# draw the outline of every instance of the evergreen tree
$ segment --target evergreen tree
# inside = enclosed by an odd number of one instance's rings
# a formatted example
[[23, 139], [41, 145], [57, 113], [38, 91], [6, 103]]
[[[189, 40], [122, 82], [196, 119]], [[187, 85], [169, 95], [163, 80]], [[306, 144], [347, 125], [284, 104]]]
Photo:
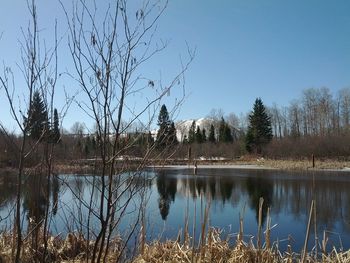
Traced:
[[176, 130], [174, 122], [171, 122], [169, 129], [167, 143], [169, 145], [173, 145], [178, 143], [177, 137], [176, 134]]
[[266, 109], [261, 99], [257, 98], [254, 104], [253, 111], [249, 116], [249, 124], [247, 133], [246, 138], [246, 148], [248, 152], [254, 151], [258, 154], [260, 154], [263, 146], [270, 142], [272, 140], [273, 134], [272, 135], [271, 121], [266, 111]]
[[150, 147], [154, 144], [154, 140], [150, 131], [149, 131], [147, 135], [147, 146]]
[[202, 142], [206, 142], [207, 141], [206, 130], [204, 127], [202, 130]]
[[211, 124], [209, 132], [208, 141], [212, 143], [215, 143], [216, 142], [215, 135], [215, 129], [213, 124]]
[[202, 137], [202, 133], [199, 126], [197, 126], [195, 134], [195, 139], [196, 143], [202, 143], [203, 141]]
[[222, 117], [220, 122], [219, 129], [218, 141], [221, 143], [222, 142], [224, 142], [225, 138], [225, 121], [223, 117]]
[[27, 128], [29, 137], [35, 140], [42, 139], [46, 137], [47, 136], [44, 136], [49, 134], [49, 129], [48, 116], [47, 112], [46, 107], [38, 90], [33, 93], [33, 97], [32, 99], [30, 108], [28, 111], [28, 118], [25, 119], [25, 125]]
[[224, 142], [229, 143], [229, 142], [233, 142], [232, 130], [231, 129], [228, 124], [229, 123], [225, 123], [224, 134]]
[[193, 121], [190, 127], [188, 135], [188, 142], [190, 143], [194, 143], [196, 139], [196, 123], [197, 122]]
[[168, 112], [166, 106], [163, 104], [160, 111], [158, 119], [158, 124], [159, 128], [156, 139], [157, 147], [162, 148], [178, 143], [177, 142], [175, 123], [170, 120]]
[[59, 119], [57, 110], [55, 107], [54, 112], [54, 119], [53, 128], [51, 132], [51, 138], [53, 143], [57, 143], [60, 142], [60, 136], [61, 138], [59, 127]]
[[157, 147], [159, 147], [161, 148], [166, 146], [166, 139], [168, 132], [170, 123], [168, 111], [165, 105], [163, 104], [161, 107], [160, 112], [158, 118], [158, 122], [159, 130], [158, 130], [156, 139]]
[[223, 117], [222, 117], [220, 122], [219, 131], [219, 142], [227, 143], [232, 142], [233, 142], [233, 138], [232, 134], [231, 129], [227, 123], [225, 121]]

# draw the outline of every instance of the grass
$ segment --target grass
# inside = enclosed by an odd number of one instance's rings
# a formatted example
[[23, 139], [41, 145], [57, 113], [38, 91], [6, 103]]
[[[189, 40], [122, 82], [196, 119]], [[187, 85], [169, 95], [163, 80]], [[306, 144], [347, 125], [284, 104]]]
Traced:
[[[316, 254], [312, 251], [304, 254], [292, 252], [291, 246], [287, 251], [283, 252], [279, 251], [278, 246], [278, 242], [271, 243], [269, 225], [268, 223], [266, 229], [263, 234], [263, 238], [255, 244], [251, 238], [248, 242], [243, 241], [243, 225], [241, 225], [239, 233], [235, 237], [235, 241], [233, 245], [230, 238], [222, 239], [221, 231], [216, 228], [209, 228], [203, 242], [198, 245], [194, 245], [193, 239], [189, 236], [188, 231], [180, 232], [176, 240], [169, 240], [162, 242], [158, 240], [148, 244], [139, 244], [139, 252], [135, 258], [129, 261], [133, 263], [155, 263], [186, 262], [190, 263], [195, 262], [208, 263], [212, 262], [243, 263], [255, 263], [264, 262], [268, 263], [287, 262], [304, 262], [317, 263], [336, 262], [341, 263], [350, 262], [350, 250], [343, 252], [339, 252], [334, 248], [328, 253], [320, 253]], [[59, 236], [50, 236], [48, 242], [48, 252], [45, 262], [87, 262], [87, 253], [92, 252], [93, 241], [87, 242], [82, 235], [75, 233], [69, 233], [64, 239]], [[43, 250], [43, 244], [39, 242], [35, 250], [29, 238], [24, 240], [21, 262], [34, 262], [40, 257]], [[13, 235], [2, 233], [0, 236], [0, 262], [11, 262]], [[108, 256], [106, 262], [114, 262], [119, 254], [119, 250], [120, 239], [116, 239], [111, 244], [111, 252]], [[261, 224], [259, 228], [261, 231]]]
[[264, 166], [269, 167], [286, 170], [304, 170], [317, 169], [321, 170], [332, 169], [339, 170], [344, 169], [350, 167], [350, 162], [346, 161], [327, 159], [317, 160], [316, 158], [314, 169], [312, 166], [312, 161], [310, 160], [271, 160], [267, 159], [267, 160], [256, 161]]
[[266, 241], [262, 248], [257, 247], [251, 242], [246, 243], [238, 238], [234, 246], [230, 246], [229, 241], [220, 239], [220, 231], [210, 228], [206, 237], [206, 242], [202, 247], [198, 247], [195, 251], [188, 244], [177, 241], [171, 241], [161, 242], [157, 241], [149, 245], [146, 244], [144, 252], [132, 261], [134, 263], [143, 263], [147, 262], [151, 263], [170, 262], [199, 262], [206, 263], [212, 262], [243, 263], [245, 262], [250, 263], [264, 262], [268, 263], [287, 262], [337, 262], [341, 263], [350, 262], [350, 251], [343, 252], [339, 252], [334, 248], [330, 253], [326, 254], [318, 255], [318, 257], [311, 253], [306, 253], [303, 261], [302, 255], [290, 251], [280, 252], [276, 246], [268, 247]]
[[[48, 238], [46, 255], [44, 262], [86, 262], [87, 258], [91, 258], [91, 252], [93, 251], [94, 241], [90, 241], [85, 239], [82, 234], [76, 233], [68, 233], [64, 239], [61, 235], [53, 236], [52, 235]], [[39, 262], [39, 259], [43, 259], [44, 249], [43, 234], [41, 230], [35, 237], [33, 233], [24, 238], [22, 245], [21, 258], [21, 263]], [[14, 242], [15, 240], [13, 233], [0, 233], [0, 263], [12, 262]], [[107, 256], [108, 262], [115, 262], [115, 261], [119, 254], [118, 253], [121, 242], [120, 237], [113, 239], [110, 245], [110, 251], [113, 251]]]

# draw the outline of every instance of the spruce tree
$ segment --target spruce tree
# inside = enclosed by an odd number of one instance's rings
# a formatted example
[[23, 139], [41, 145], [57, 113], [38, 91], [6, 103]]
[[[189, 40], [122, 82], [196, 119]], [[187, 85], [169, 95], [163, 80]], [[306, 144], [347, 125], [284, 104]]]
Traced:
[[257, 98], [255, 102], [253, 108], [253, 112], [249, 116], [249, 124], [247, 134], [245, 140], [246, 144], [246, 148], [248, 152], [254, 152], [261, 155], [262, 147], [271, 141], [273, 136], [272, 131], [270, 118], [267, 113], [264, 105], [261, 99]]
[[202, 142], [206, 142], [207, 141], [206, 130], [204, 127], [202, 130]]
[[28, 111], [28, 116], [25, 120], [25, 125], [26, 125], [29, 137], [33, 139], [33, 140], [37, 140], [45, 138], [49, 133], [48, 115], [47, 112], [45, 105], [39, 92], [40, 91], [36, 91], [33, 93], [33, 97], [32, 99], [30, 108]]
[[229, 123], [225, 123], [224, 132], [224, 142], [229, 143], [229, 142], [233, 142], [232, 130], [231, 129], [228, 124]]
[[196, 135], [195, 137], [196, 131], [196, 123], [197, 122], [193, 121], [190, 127], [188, 135], [188, 142], [190, 143], [194, 143], [196, 140]]
[[173, 145], [177, 143], [176, 130], [174, 122], [170, 120], [169, 115], [169, 114], [165, 105], [163, 104], [160, 110], [159, 116], [158, 119], [158, 123], [159, 129], [157, 134], [156, 143], [158, 148], [164, 148], [164, 147]]
[[202, 133], [199, 126], [197, 126], [195, 134], [195, 139], [196, 143], [202, 143], [203, 141], [202, 137]]
[[150, 147], [154, 144], [154, 140], [150, 131], [149, 131], [147, 135], [147, 146]]
[[219, 126], [219, 130], [218, 141], [221, 142], [219, 143], [224, 142], [225, 132], [225, 121], [223, 117], [222, 116]]
[[209, 132], [208, 141], [212, 143], [215, 143], [216, 139], [215, 138], [215, 129], [213, 124], [211, 124]]
[[61, 138], [59, 127], [59, 119], [57, 110], [55, 107], [54, 112], [54, 119], [53, 128], [51, 132], [51, 138], [53, 143], [57, 143], [60, 142], [60, 136]]
[[178, 143], [177, 137], [176, 134], [176, 130], [174, 122], [171, 122], [170, 127], [169, 125], [169, 130], [167, 138], [167, 145], [173, 145]]
[[229, 126], [225, 121], [223, 117], [222, 117], [220, 122], [219, 131], [219, 142], [226, 143], [232, 142], [233, 141], [233, 137], [231, 132], [231, 128]]
[[168, 132], [170, 123], [168, 111], [165, 105], [163, 104], [161, 107], [160, 112], [158, 118], [158, 122], [159, 130], [158, 130], [156, 139], [157, 147], [161, 148], [166, 146], [166, 139]]

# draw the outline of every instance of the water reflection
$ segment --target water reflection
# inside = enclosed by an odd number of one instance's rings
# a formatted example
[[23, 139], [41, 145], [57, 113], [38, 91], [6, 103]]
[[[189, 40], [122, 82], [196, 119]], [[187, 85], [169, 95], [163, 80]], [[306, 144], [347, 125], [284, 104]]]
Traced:
[[157, 189], [159, 194], [158, 203], [160, 214], [163, 220], [166, 220], [169, 213], [170, 205], [171, 202], [175, 200], [175, 197], [177, 189], [177, 179], [172, 177], [167, 178], [167, 172], [164, 170], [160, 171], [159, 171], [157, 175], [156, 180]]
[[[53, 215], [57, 214], [59, 194], [60, 189], [58, 176], [51, 176], [50, 185], [48, 186], [48, 181], [46, 176], [36, 173], [34, 173], [27, 176], [22, 183], [22, 212], [24, 213], [27, 224], [27, 233], [35, 233], [43, 223], [47, 207], [52, 207], [51, 211]], [[17, 186], [17, 175], [12, 173], [10, 174], [2, 174], [0, 177], [0, 212], [5, 215], [6, 211], [6, 207], [12, 207], [12, 209], [7, 209], [11, 212], [13, 209], [15, 203]], [[53, 204], [50, 203], [50, 196], [47, 191], [50, 191], [51, 197]], [[13, 215], [9, 214], [7, 218], [11, 217]]]
[[258, 221], [259, 207], [259, 198], [263, 197], [264, 200], [262, 214], [264, 223], [266, 220], [267, 208], [271, 207], [271, 213], [275, 215], [287, 215], [296, 220], [301, 220], [305, 221], [310, 207], [311, 200], [314, 199], [316, 203], [318, 224], [325, 226], [329, 229], [333, 229], [336, 223], [340, 223], [343, 229], [349, 229], [350, 215], [350, 194], [348, 190], [350, 186], [350, 176], [345, 174], [327, 173], [323, 172], [314, 174], [310, 173], [280, 172], [282, 171], [255, 171], [222, 169], [212, 170], [202, 170], [197, 176], [193, 176], [190, 170], [162, 170], [157, 172], [156, 182], [159, 198], [158, 200], [160, 215], [163, 220], [166, 220], [172, 203], [176, 202], [176, 197], [189, 197], [196, 200], [201, 194], [216, 204], [221, 204], [222, 208], [228, 204], [232, 207], [236, 207], [241, 201], [247, 203], [254, 212], [256, 222]]
[[[190, 169], [171, 169], [169, 170], [152, 170], [142, 173], [137, 177], [128, 177], [128, 175], [113, 178], [116, 184], [129, 185], [129, 190], [125, 194], [132, 197], [133, 206], [127, 213], [131, 218], [134, 211], [139, 212], [135, 204], [142, 195], [135, 195], [136, 192], [142, 189], [149, 191], [148, 213], [155, 213], [150, 216], [150, 222], [155, 232], [159, 224], [159, 233], [163, 233], [165, 237], [173, 238], [184, 225], [185, 211], [189, 211], [190, 216], [194, 214], [194, 204], [197, 204], [197, 221], [200, 217], [199, 212], [202, 203], [211, 202], [211, 224], [223, 228], [232, 225], [233, 232], [238, 229], [238, 215], [244, 206], [248, 207], [245, 217], [245, 232], [254, 235], [257, 227], [259, 198], [264, 197], [263, 212], [263, 224], [266, 220], [267, 207], [271, 207], [272, 224], [277, 223], [273, 240], [286, 237], [290, 234], [301, 243], [304, 239], [305, 231], [311, 200], [315, 200], [317, 211], [317, 231], [321, 237], [324, 230], [340, 233], [345, 248], [350, 248], [350, 175], [345, 173], [317, 172], [299, 173], [293, 172], [221, 169], [199, 169], [196, 177]], [[33, 232], [33, 239], [37, 238], [35, 232], [42, 224], [47, 210], [49, 212], [52, 225], [57, 233], [79, 229], [79, 222], [86, 223], [89, 211], [82, 204], [82, 200], [87, 203], [91, 202], [93, 209], [98, 212], [100, 202], [98, 197], [102, 187], [100, 176], [52, 176], [49, 189], [47, 185], [47, 178], [37, 175], [31, 175], [23, 181], [23, 205], [24, 231]], [[12, 213], [16, 196], [16, 175], [1, 174], [0, 179], [0, 229], [11, 226], [14, 217]], [[164, 225], [171, 225], [173, 232], [163, 230]], [[115, 197], [120, 194], [122, 189], [118, 189], [113, 193]], [[120, 226], [126, 228], [130, 225], [128, 221]], [[95, 221], [90, 224], [98, 226]], [[154, 237], [158, 234], [153, 232]]]
[[16, 177], [11, 173], [5, 173], [0, 176], [0, 209], [4, 208], [12, 203], [16, 196], [16, 185], [17, 185], [16, 181]]
[[274, 190], [272, 181], [265, 178], [258, 176], [260, 177], [251, 177], [247, 178], [246, 183], [246, 190], [248, 194], [249, 198], [249, 206], [253, 209], [255, 209], [255, 217], [258, 223], [259, 215], [259, 199], [262, 197], [264, 200], [262, 208], [262, 223], [264, 224], [266, 217], [267, 213], [267, 209], [273, 205], [272, 201], [273, 199], [273, 194]]

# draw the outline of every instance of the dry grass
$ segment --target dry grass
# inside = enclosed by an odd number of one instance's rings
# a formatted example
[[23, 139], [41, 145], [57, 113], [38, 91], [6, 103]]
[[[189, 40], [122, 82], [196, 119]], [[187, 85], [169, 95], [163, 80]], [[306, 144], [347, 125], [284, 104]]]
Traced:
[[280, 262], [280, 256], [269, 249], [256, 249], [249, 245], [247, 245], [242, 241], [238, 240], [236, 245], [233, 247], [230, 246], [228, 240], [221, 240], [219, 231], [213, 228], [210, 228], [206, 237], [206, 241], [204, 245], [193, 250], [193, 248], [186, 243], [182, 244], [177, 241], [167, 241], [163, 243], [158, 241], [146, 246], [143, 254], [134, 259], [132, 263], [142, 263], [147, 262], [151, 263], [170, 262], [204, 262], [202, 263], [218, 262]]
[[[189, 263], [194, 262], [207, 263], [211, 262], [244, 263], [257, 263], [262, 262], [266, 263], [293, 262], [302, 262], [301, 255], [290, 251], [281, 252], [275, 247], [269, 249], [266, 245], [260, 249], [254, 246], [252, 242], [246, 243], [241, 240], [237, 239], [235, 246], [230, 246], [228, 240], [220, 240], [220, 232], [212, 228], [211, 228], [206, 237], [206, 242], [204, 246], [196, 248], [194, 254], [192, 247], [187, 244], [183, 244], [177, 241], [171, 241], [161, 242], [157, 241], [149, 245], [145, 245], [144, 253], [140, 255], [131, 262], [134, 263], [169, 263], [174, 262]], [[304, 262], [314, 263], [323, 262], [334, 262], [343, 263], [350, 262], [350, 250], [345, 252], [338, 252], [335, 248], [328, 254], [319, 255], [316, 259], [313, 254], [306, 254]]]
[[[285, 252], [280, 252], [276, 246], [269, 247], [269, 240], [268, 230], [265, 234], [265, 244], [260, 248], [256, 247], [252, 241], [246, 243], [240, 237], [242, 233], [238, 234], [237, 239], [233, 246], [229, 239], [221, 239], [221, 231], [215, 228], [209, 228], [203, 244], [194, 248], [190, 245], [191, 239], [189, 236], [185, 237], [183, 242], [180, 242], [181, 237], [174, 241], [169, 240], [164, 242], [156, 241], [150, 244], [144, 244], [144, 250], [135, 258], [130, 262], [135, 263], [169, 263], [173, 262], [190, 263], [194, 262], [201, 263], [221, 262], [234, 263], [255, 263], [264, 262], [268, 263], [287, 262], [303, 262], [300, 254], [291, 252], [291, 249]], [[92, 251], [93, 241], [87, 242], [81, 235], [70, 233], [64, 240], [57, 236], [50, 236], [48, 243], [48, 253], [45, 262], [65, 262], [69, 263], [74, 262], [78, 263], [87, 262], [87, 256], [86, 251]], [[345, 263], [350, 262], [350, 251], [339, 252], [334, 248], [329, 254], [319, 254], [317, 258], [311, 253], [306, 255], [304, 262], [315, 263], [325, 263], [332, 262]], [[2, 233], [0, 237], [0, 262], [11, 262], [12, 235]], [[43, 250], [43, 244], [39, 244], [38, 249], [34, 250], [29, 242], [25, 241], [20, 262], [35, 262], [40, 258], [40, 254]], [[105, 262], [115, 262], [119, 254], [119, 248], [120, 240], [115, 240], [111, 245], [110, 253]]]
[[325, 170], [329, 169], [340, 170], [350, 168], [350, 161], [343, 159], [331, 159], [319, 158], [315, 157], [315, 166], [313, 169], [312, 158], [308, 159], [269, 159], [263, 158], [256, 156], [249, 155], [241, 157], [240, 159], [233, 160], [230, 162], [226, 162], [226, 164], [249, 165], [257, 165], [268, 168], [272, 168], [284, 170], [313, 170], [311, 169], [320, 170]]
[[350, 167], [350, 162], [348, 161], [333, 160], [327, 159], [320, 160], [316, 159], [315, 162], [315, 168], [312, 167], [312, 161], [310, 160], [274, 160], [266, 159], [268, 160], [259, 159], [256, 163], [264, 166], [269, 167], [286, 170], [305, 170], [316, 169], [321, 170], [332, 169], [339, 170], [344, 169]]
[[[49, 236], [47, 244], [47, 249], [44, 262], [86, 262], [86, 258], [91, 258], [94, 242], [85, 239], [82, 234], [74, 233], [69, 233], [65, 238], [61, 238], [60, 235], [56, 236]], [[43, 258], [44, 250], [44, 246], [42, 233], [39, 233], [38, 242], [34, 243], [31, 237], [24, 239], [22, 246], [21, 257], [21, 263], [37, 262], [38, 260]], [[12, 258], [14, 241], [13, 235], [9, 233], [0, 233], [0, 263], [5, 262], [12, 262]], [[108, 262], [114, 262], [119, 254], [120, 246], [121, 242], [120, 238], [115, 238], [110, 244], [110, 255], [107, 256]]]

